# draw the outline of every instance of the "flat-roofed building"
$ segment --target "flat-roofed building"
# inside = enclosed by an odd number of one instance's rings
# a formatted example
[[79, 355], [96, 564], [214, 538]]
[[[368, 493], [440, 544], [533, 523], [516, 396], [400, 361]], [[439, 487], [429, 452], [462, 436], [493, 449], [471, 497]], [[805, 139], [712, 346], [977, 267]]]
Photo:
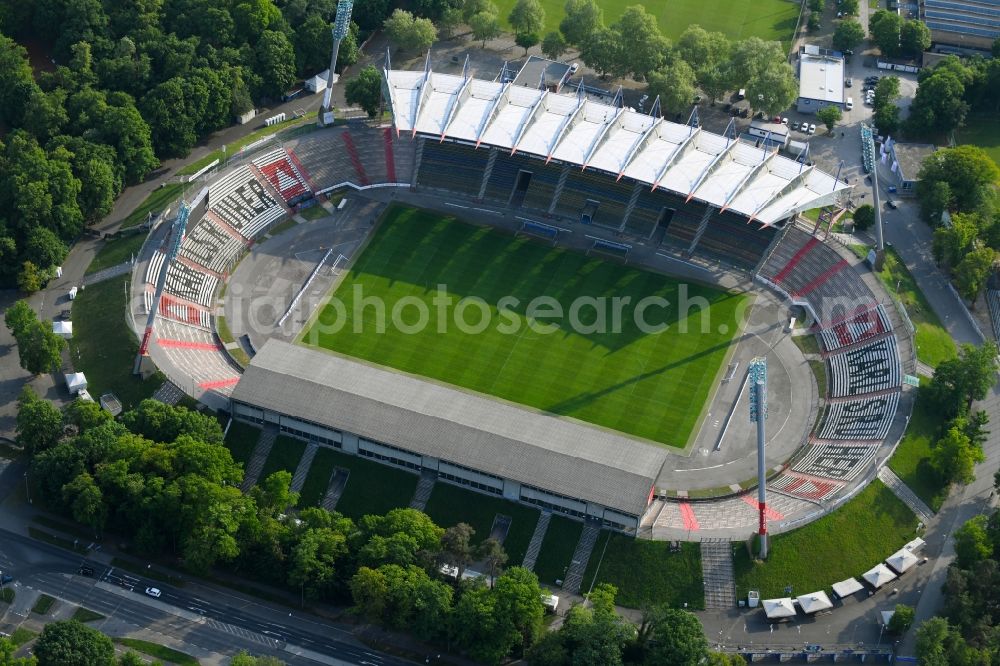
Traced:
[[835, 52], [825, 51], [818, 49], [807, 49], [800, 53], [799, 64], [799, 75], [800, 89], [797, 107], [798, 112], [811, 114], [827, 106], [834, 105], [843, 109], [845, 104], [844, 82], [845, 72], [844, 58]]
[[934, 43], [951, 45], [968, 48], [989, 50], [996, 39], [1000, 38], [1000, 0], [922, 0], [920, 16], [931, 31], [931, 36]]

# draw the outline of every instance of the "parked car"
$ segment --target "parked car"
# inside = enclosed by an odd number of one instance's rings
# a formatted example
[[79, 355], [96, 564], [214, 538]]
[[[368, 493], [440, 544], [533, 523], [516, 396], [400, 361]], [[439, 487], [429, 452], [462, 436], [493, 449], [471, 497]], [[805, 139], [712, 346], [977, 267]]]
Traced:
[[791, 129], [795, 131], [799, 131], [800, 123], [796, 121], [791, 124]]
[[94, 575], [95, 571], [92, 567], [84, 565], [85, 566], [81, 566], [78, 572], [81, 575], [90, 577]]
[[815, 133], [816, 129], [816, 125], [810, 123], [808, 127], [808, 129], [807, 133], [811, 135]]
[[845, 87], [849, 88], [853, 87], [853, 79], [849, 78], [848, 78], [846, 79], [845, 80]]
[[0, 574], [0, 584], [7, 584], [13, 581], [13, 577], [11, 575], [7, 574]]
[[152, 587], [147, 587], [145, 590], [145, 594], [151, 597], [156, 598], [160, 598], [162, 593], [158, 588]]
[[897, 202], [891, 199], [890, 199], [886, 201], [887, 208], [888, 207], [894, 210], [898, 208], [898, 206]]
[[781, 124], [788, 126], [789, 122], [789, 119], [786, 117], [782, 117], [781, 120]]

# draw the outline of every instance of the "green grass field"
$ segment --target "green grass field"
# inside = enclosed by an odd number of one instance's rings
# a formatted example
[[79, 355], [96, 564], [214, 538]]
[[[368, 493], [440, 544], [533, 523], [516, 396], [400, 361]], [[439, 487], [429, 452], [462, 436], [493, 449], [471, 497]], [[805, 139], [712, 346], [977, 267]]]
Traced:
[[548, 526], [534, 570], [541, 582], [555, 584], [555, 580], [562, 580], [570, 563], [584, 525], [580, 522], [559, 516], [553, 515]]
[[995, 115], [987, 114], [971, 114], [966, 118], [964, 126], [958, 132], [958, 143], [963, 144], [971, 144], [979, 147], [986, 151], [995, 162], [1000, 166], [1000, 128], [997, 124]]
[[834, 583], [849, 577], [858, 577], [916, 536], [917, 519], [910, 509], [879, 481], [875, 480], [854, 498], [833, 512], [792, 532], [771, 537], [769, 558], [765, 564], [751, 560], [745, 547], [738, 547], [734, 565], [738, 598], [745, 598], [749, 589], [758, 589], [764, 599], [785, 596], [785, 585], [792, 585], [794, 596], [827, 589]]
[[446, 528], [453, 526], [462, 521], [473, 527], [475, 534], [472, 540], [474, 544], [479, 544], [489, 536], [496, 514], [502, 514], [511, 517], [511, 524], [503, 546], [509, 558], [507, 566], [513, 566], [521, 563], [540, 514], [539, 510], [517, 503], [471, 491], [443, 482], [437, 482], [434, 487], [432, 494], [426, 506], [425, 511], [437, 525]]
[[596, 583], [611, 583], [618, 588], [617, 604], [632, 608], [642, 608], [648, 605], [666, 604], [672, 607], [682, 607], [685, 602], [690, 610], [704, 609], [704, 594], [700, 547], [697, 543], [683, 542], [679, 553], [670, 553], [670, 542], [638, 539], [618, 533], [604, 532], [599, 538], [589, 561], [583, 582], [582, 592], [586, 592]]
[[130, 260], [133, 256], [137, 256], [146, 237], [145, 233], [138, 233], [108, 241], [103, 244], [86, 270], [86, 274], [91, 274]]
[[[302, 341], [366, 360], [675, 447], [685, 447], [696, 425], [738, 328], [737, 315], [747, 298], [598, 259], [414, 209], [395, 207], [387, 214], [362, 255], [304, 336]], [[635, 322], [636, 304], [646, 297], [664, 298], [671, 305], [647, 307], [644, 317], [650, 325], [668, 325], [662, 333], [643, 332]], [[529, 318], [531, 301], [544, 295], [566, 315], [555, 324], [552, 319]], [[628, 298], [615, 333], [613, 297]], [[438, 309], [440, 284], [446, 287], [453, 306]], [[605, 302], [607, 316], [601, 317], [584, 300]], [[381, 328], [377, 304], [357, 305], [378, 298], [384, 304]], [[426, 326], [418, 327], [418, 306], [426, 308]], [[461, 316], [469, 324], [461, 329], [454, 321]], [[482, 306], [463, 307], [475, 297]], [[678, 306], [686, 296], [691, 307]]]
[[[698, 24], [707, 30], [722, 32], [732, 39], [738, 39], [754, 36], [789, 44], [798, 18], [799, 4], [784, 0], [598, 0], [598, 5], [602, 7], [606, 24], [610, 24], [618, 19], [627, 7], [636, 4], [644, 5], [649, 13], [655, 16], [664, 35], [675, 39], [688, 25]], [[558, 29], [559, 22], [565, 13], [565, 0], [540, 0], [547, 16], [545, 32]], [[502, 23], [509, 28], [507, 17], [517, 0], [496, 0]]]

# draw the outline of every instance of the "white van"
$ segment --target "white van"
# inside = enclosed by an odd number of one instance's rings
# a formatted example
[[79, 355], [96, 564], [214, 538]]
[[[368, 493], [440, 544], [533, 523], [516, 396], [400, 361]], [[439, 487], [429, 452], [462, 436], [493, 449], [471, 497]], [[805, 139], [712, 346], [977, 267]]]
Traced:
[[845, 108], [849, 111], [853, 109], [853, 99], [852, 97], [848, 97], [846, 101]]

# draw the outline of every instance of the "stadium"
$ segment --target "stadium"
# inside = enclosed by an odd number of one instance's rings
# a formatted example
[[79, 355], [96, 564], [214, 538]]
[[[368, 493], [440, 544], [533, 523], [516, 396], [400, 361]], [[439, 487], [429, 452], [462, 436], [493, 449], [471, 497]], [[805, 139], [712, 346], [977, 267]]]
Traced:
[[[853, 495], [869, 480], [905, 429], [902, 386], [911, 337], [895, 308], [824, 236], [851, 187], [832, 174], [737, 137], [671, 121], [573, 91], [426, 70], [384, 70], [384, 97], [392, 122], [384, 126], [350, 123], [257, 142], [193, 184], [184, 234], [166, 220], [153, 227], [132, 277], [133, 325], [141, 338], [147, 316], [155, 325], [144, 349], [154, 365], [184, 392], [243, 421], [406, 471], [420, 476], [412, 506], [422, 507], [434, 483], [451, 483], [604, 528], [652, 539], [746, 538], [757, 526], [755, 433], [746, 418], [745, 372], [751, 358], [769, 359], [768, 517], [774, 531], [790, 530]], [[577, 311], [584, 329], [550, 321], [547, 335], [535, 329], [542, 317], [527, 304], [546, 296], [568, 312], [580, 298], [629, 297], [620, 329], [609, 333], [594, 321], [595, 306]], [[519, 329], [513, 336], [486, 330], [403, 330], [434, 310], [434, 297], [451, 299], [450, 321], [459, 321], [456, 303], [477, 300], [463, 321], [503, 319]], [[811, 326], [820, 347], [812, 362], [823, 368], [823, 384], [787, 334], [791, 315]], [[639, 330], [637, 301], [661, 298], [653, 323], [663, 330]], [[359, 307], [362, 292], [383, 302], [384, 309]], [[804, 221], [801, 212], [823, 208], [819, 223]], [[372, 328], [399, 314], [396, 328]], [[497, 305], [504, 296], [517, 297], [513, 307]], [[697, 306], [682, 308], [682, 290]]]

